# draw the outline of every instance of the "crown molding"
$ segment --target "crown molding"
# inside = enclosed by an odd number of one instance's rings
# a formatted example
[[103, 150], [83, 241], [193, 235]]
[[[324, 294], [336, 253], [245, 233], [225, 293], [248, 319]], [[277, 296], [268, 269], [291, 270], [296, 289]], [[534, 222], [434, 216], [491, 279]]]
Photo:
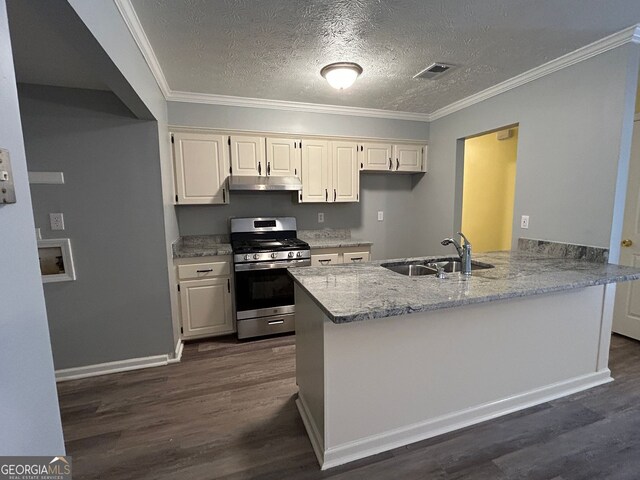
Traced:
[[133, 6], [129, 0], [113, 0], [125, 22], [133, 38], [144, 58], [165, 98], [171, 93], [171, 90], [159, 62], [142, 26]]
[[498, 95], [575, 64], [628, 43], [640, 43], [640, 24], [637, 24], [555, 59], [487, 89], [472, 95], [429, 114], [429, 121], [433, 121]]
[[244, 97], [171, 91], [167, 97], [167, 101], [218, 105], [239, 107], [258, 108], [328, 114], [335, 114], [366, 117], [422, 121], [429, 121], [430, 115], [423, 113], [407, 112], [344, 106], [308, 103]]

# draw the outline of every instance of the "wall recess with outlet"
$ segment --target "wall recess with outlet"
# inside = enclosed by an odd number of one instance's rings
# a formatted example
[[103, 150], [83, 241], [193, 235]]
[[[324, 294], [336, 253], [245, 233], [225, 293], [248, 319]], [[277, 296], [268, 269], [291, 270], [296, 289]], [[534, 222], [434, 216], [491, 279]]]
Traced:
[[0, 204], [11, 204], [16, 203], [15, 189], [14, 184], [9, 153], [7, 149], [0, 149]]

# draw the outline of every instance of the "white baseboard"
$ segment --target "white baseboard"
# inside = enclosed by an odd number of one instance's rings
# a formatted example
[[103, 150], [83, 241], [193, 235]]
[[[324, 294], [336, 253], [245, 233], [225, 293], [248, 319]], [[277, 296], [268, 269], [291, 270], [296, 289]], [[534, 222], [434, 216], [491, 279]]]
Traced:
[[169, 358], [168, 361], [169, 364], [178, 363], [180, 362], [182, 357], [184, 347], [184, 343], [180, 338], [177, 343], [175, 348], [175, 352], [173, 358]]
[[302, 419], [313, 449], [318, 461], [321, 466], [324, 464], [324, 443], [323, 438], [319, 431], [313, 418], [310, 413], [302, 396], [298, 393], [298, 397], [295, 402]]
[[173, 355], [167, 354], [129, 359], [66, 369], [56, 370], [55, 375], [57, 382], [60, 382], [85, 378], [123, 372], [166, 365], [180, 362], [182, 355], [184, 343], [180, 339], [177, 344]]
[[300, 398], [296, 402], [322, 470], [334, 467], [396, 448], [492, 419], [613, 381], [608, 368], [601, 371], [571, 379], [493, 402], [396, 429], [331, 448], [325, 451], [319, 450], [317, 435], [313, 428], [313, 421]]

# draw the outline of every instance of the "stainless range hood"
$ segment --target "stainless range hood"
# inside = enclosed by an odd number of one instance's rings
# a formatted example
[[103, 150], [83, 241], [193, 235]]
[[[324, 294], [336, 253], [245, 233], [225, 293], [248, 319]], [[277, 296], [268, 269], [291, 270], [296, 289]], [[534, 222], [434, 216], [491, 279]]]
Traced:
[[299, 178], [294, 176], [241, 176], [233, 175], [229, 177], [229, 190], [234, 191], [244, 190], [245, 191], [296, 191], [301, 190], [302, 186]]

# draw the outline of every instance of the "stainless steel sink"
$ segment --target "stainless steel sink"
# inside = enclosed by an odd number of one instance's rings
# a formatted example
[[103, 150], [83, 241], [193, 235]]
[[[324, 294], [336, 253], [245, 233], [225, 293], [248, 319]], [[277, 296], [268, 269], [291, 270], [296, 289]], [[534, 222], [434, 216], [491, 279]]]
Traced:
[[390, 270], [410, 277], [417, 276], [432, 275], [436, 273], [436, 269], [427, 266], [423, 264], [402, 264], [398, 265], [381, 265]]
[[[460, 260], [446, 260], [437, 262], [419, 261], [399, 264], [395, 263], [381, 264], [382, 267], [397, 273], [411, 277], [415, 276], [436, 275], [439, 268], [445, 273], [456, 273], [462, 271], [462, 266]], [[485, 264], [471, 261], [472, 271], [493, 268], [493, 265]]]
[[[450, 260], [452, 261], [434, 262], [427, 265], [434, 265], [434, 268], [438, 267], [442, 268], [445, 273], [454, 273], [462, 271], [462, 265], [461, 261], [455, 260]], [[472, 272], [475, 270], [481, 270], [491, 268], [493, 268], [493, 265], [485, 264], [472, 261], [471, 264], [472, 268]]]

